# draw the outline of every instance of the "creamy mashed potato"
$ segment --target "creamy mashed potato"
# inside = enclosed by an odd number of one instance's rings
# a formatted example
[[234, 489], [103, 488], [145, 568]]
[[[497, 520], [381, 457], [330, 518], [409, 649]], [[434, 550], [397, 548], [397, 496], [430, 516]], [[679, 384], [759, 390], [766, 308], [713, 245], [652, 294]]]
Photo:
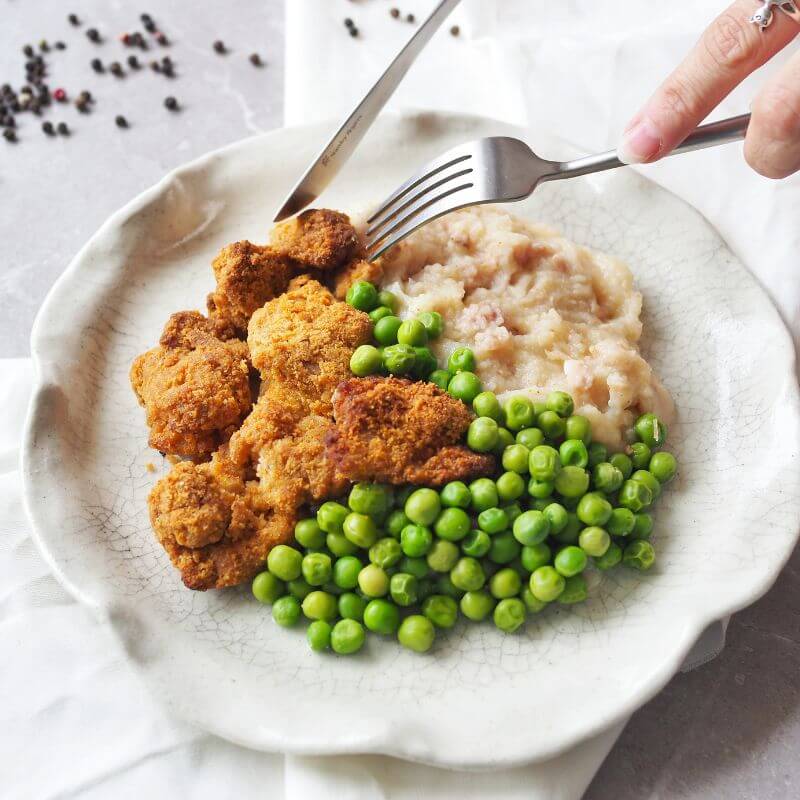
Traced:
[[638, 414], [652, 410], [668, 423], [674, 414], [671, 398], [639, 351], [642, 297], [634, 288], [631, 272], [623, 263], [607, 255], [574, 244], [547, 227], [531, 223], [496, 208], [483, 206], [452, 213], [420, 229], [390, 252], [386, 259], [383, 285], [401, 297], [403, 317], [428, 310], [441, 312], [445, 320], [445, 334], [432, 347], [442, 359], [458, 346], [471, 346], [478, 359], [478, 370], [485, 387], [497, 393], [501, 400], [510, 393], [522, 393], [537, 401], [553, 390], [567, 390], [575, 398], [576, 412], [590, 418], [595, 439], [614, 449], [622, 449]]

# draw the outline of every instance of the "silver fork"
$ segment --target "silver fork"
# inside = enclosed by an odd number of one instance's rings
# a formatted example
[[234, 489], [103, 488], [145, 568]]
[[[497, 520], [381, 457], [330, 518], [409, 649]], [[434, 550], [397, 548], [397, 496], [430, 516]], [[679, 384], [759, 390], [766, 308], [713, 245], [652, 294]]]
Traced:
[[[551, 161], [540, 158], [521, 140], [508, 137], [488, 137], [455, 147], [427, 164], [386, 199], [368, 221], [366, 245], [369, 259], [374, 260], [422, 225], [457, 209], [478, 204], [514, 202], [527, 198], [541, 183], [584, 175], [625, 166], [613, 151], [564, 162]], [[700, 126], [670, 154], [674, 155], [744, 139], [751, 116], [747, 114]]]

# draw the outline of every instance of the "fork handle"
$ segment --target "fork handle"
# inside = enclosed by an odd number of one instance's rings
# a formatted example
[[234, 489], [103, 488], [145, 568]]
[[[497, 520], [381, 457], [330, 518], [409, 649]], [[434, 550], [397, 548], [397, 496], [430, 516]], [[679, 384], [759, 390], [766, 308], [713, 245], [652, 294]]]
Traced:
[[[679, 145], [669, 155], [675, 155], [733, 142], [744, 139], [751, 119], [750, 113], [711, 123], [698, 127]], [[574, 177], [616, 168], [627, 165], [617, 158], [616, 150], [559, 163], [555, 172], [545, 179], [556, 180]]]

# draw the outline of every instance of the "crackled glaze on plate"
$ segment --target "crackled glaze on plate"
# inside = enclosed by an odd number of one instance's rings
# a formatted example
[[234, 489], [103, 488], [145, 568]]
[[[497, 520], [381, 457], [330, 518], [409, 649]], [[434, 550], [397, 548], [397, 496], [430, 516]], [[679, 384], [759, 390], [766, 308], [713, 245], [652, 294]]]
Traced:
[[[223, 245], [240, 238], [265, 241], [272, 212], [328, 132], [317, 126], [259, 136], [210, 155], [171, 174], [111, 218], [77, 256], [44, 302], [32, 337], [39, 380], [28, 421], [23, 458], [26, 502], [37, 540], [57, 575], [74, 594], [112, 624], [136, 667], [176, 713], [221, 736], [254, 748], [306, 754], [380, 752], [436, 764], [469, 768], [496, 767], [549, 757], [629, 714], [663, 686], [706, 624], [752, 602], [770, 586], [795, 543], [800, 515], [800, 418], [793, 349], [779, 317], [760, 288], [706, 222], [685, 204], [628, 170], [547, 186], [512, 211], [553, 225], [578, 242], [612, 253], [628, 262], [645, 299], [644, 351], [676, 400], [680, 418], [670, 431], [670, 446], [679, 456], [682, 472], [657, 508], [657, 568], [644, 577], [619, 569], [595, 587], [588, 602], [572, 609], [551, 608], [512, 637], [487, 626], [461, 626], [440, 637], [432, 654], [420, 656], [373, 637], [359, 658], [310, 653], [302, 632], [279, 629], [245, 589], [203, 593], [186, 591], [149, 528], [145, 496], [167, 467], [146, 445], [147, 428], [126, 377], [133, 356], [154, 344], [167, 315], [181, 308], [201, 308], [212, 283], [210, 260]], [[358, 212], [385, 195], [420, 163], [466, 139], [487, 135], [522, 135], [505, 125], [475, 118], [422, 114], [381, 119], [321, 204]]]

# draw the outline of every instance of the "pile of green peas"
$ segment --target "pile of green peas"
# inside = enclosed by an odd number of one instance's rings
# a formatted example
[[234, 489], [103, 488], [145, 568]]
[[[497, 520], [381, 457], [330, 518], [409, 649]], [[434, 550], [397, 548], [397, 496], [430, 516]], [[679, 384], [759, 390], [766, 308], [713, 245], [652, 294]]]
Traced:
[[425, 487], [356, 483], [345, 500], [324, 502], [312, 517], [299, 521], [295, 529], [296, 546], [281, 545], [270, 551], [266, 569], [253, 580], [255, 598], [271, 605], [276, 623], [290, 628], [306, 617], [308, 643], [313, 650], [350, 654], [362, 649], [368, 632], [396, 638], [402, 646], [420, 653], [431, 649], [438, 631], [453, 628], [460, 614], [474, 622], [490, 619], [496, 627], [511, 634], [553, 602], [568, 606], [587, 599], [587, 584], [583, 573], [590, 564], [602, 571], [620, 564], [645, 572], [654, 564], [652, 505], [678, 469], [674, 455], [662, 450], [668, 429], [653, 413], [640, 416], [635, 425], [636, 442], [623, 453], [609, 455], [603, 445], [591, 442], [591, 425], [586, 418], [575, 414], [572, 398], [564, 392], [552, 392], [542, 404], [514, 396], [502, 406], [490, 392], [482, 392], [472, 400], [477, 416], [467, 435], [468, 444], [480, 452], [496, 452], [503, 467], [499, 475], [479, 478], [468, 484], [455, 480], [438, 490]]
[[403, 320], [397, 315], [398, 299], [391, 291], [380, 291], [369, 281], [356, 281], [348, 290], [346, 300], [351, 306], [368, 313], [374, 324], [373, 331], [374, 344], [365, 344], [355, 349], [350, 361], [351, 372], [358, 377], [374, 375], [393, 375], [431, 382], [469, 405], [482, 390], [482, 384], [475, 372], [476, 360], [472, 351], [467, 347], [458, 348], [450, 354], [445, 368], [440, 368], [436, 357], [427, 345], [443, 333], [443, 318], [437, 311], [424, 311], [415, 318]]

